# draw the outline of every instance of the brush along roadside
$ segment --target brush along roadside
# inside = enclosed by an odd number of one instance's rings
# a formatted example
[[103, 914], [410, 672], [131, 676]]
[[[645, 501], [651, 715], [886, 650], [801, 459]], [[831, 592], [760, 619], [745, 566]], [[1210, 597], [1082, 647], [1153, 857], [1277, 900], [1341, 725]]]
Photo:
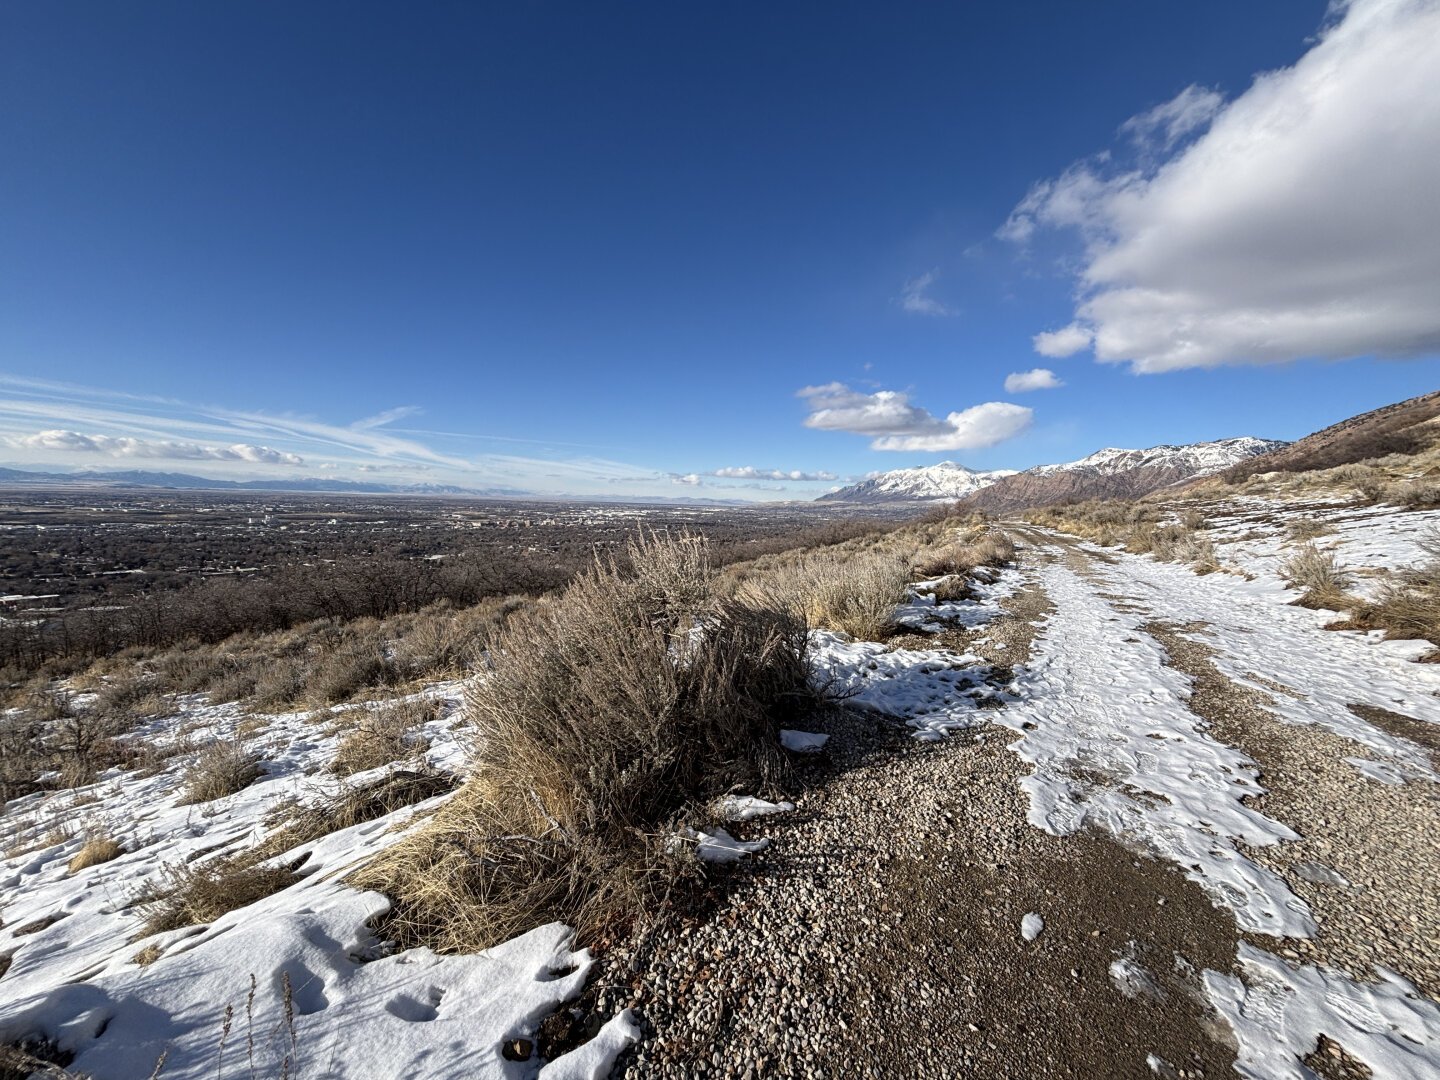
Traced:
[[619, 929], [704, 878], [700, 862], [666, 841], [710, 799], [739, 788], [765, 793], [778, 788], [789, 772], [778, 733], [815, 708], [819, 696], [810, 688], [805, 618], [790, 605], [718, 595], [703, 538], [651, 536], [631, 544], [625, 570], [615, 561], [598, 561], [555, 601], [518, 614], [488, 642], [488, 665], [470, 692], [471, 778], [431, 822], [356, 873], [353, 884], [383, 892], [395, 902], [384, 932], [397, 940], [457, 953], [483, 949], [552, 920], [568, 922], [587, 940]]

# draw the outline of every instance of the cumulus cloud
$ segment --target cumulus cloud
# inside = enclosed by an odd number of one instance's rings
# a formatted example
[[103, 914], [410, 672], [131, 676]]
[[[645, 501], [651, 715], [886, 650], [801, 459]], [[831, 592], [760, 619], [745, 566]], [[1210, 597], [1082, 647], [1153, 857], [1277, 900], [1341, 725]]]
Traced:
[[1041, 368], [1036, 368], [1028, 371], [1013, 373], [1006, 377], [1004, 387], [1007, 392], [1014, 393], [1057, 388], [1064, 385], [1051, 370]]
[[83, 453], [117, 458], [224, 461], [293, 466], [304, 465], [301, 456], [267, 447], [240, 443], [225, 446], [211, 446], [188, 442], [81, 433], [69, 430], [53, 429], [30, 434], [5, 436], [4, 441], [7, 445], [23, 449]]
[[715, 470], [711, 475], [718, 478], [754, 480], [760, 479], [771, 480], [805, 482], [821, 482], [838, 480], [838, 475], [827, 471], [807, 472], [798, 470], [762, 469], [746, 466], [748, 467], [728, 467]]
[[1038, 333], [1033, 337], [1033, 345], [1036, 352], [1042, 355], [1053, 358], [1065, 358], [1091, 346], [1092, 332], [1087, 328], [1075, 323], [1058, 330]]
[[[1258, 76], [1248, 90], [1225, 106], [1197, 87], [1124, 125], [1129, 134], [1179, 146], [1125, 170], [1100, 157], [1032, 188], [999, 233], [1022, 245], [1046, 228], [1078, 229], [1085, 245], [1076, 312], [1078, 330], [1091, 332], [1096, 358], [1144, 372], [1313, 358], [1342, 359], [1365, 355], [1404, 357], [1440, 350], [1440, 198], [1440, 7], [1436, 0], [1352, 0], [1294, 66]], [[1080, 339], [1039, 334], [1035, 346], [1059, 349]], [[1208, 121], [1208, 130], [1192, 140], [1181, 141]]]
[[1032, 409], [1010, 403], [988, 402], [940, 418], [910, 403], [905, 393], [883, 390], [870, 393], [859, 392], [840, 382], [803, 388], [799, 393], [812, 410], [803, 423], [812, 429], [841, 431], [872, 436], [871, 449], [889, 451], [945, 451], [988, 447], [1020, 434], [1032, 423]]
[[927, 294], [929, 289], [939, 277], [939, 270], [935, 269], [927, 272], [905, 283], [898, 301], [902, 309], [908, 313], [932, 316], [948, 316], [956, 313], [951, 308]]
[[689, 474], [672, 474], [671, 479], [673, 483], [686, 486], [700, 486], [702, 482], [701, 477], [694, 472]]

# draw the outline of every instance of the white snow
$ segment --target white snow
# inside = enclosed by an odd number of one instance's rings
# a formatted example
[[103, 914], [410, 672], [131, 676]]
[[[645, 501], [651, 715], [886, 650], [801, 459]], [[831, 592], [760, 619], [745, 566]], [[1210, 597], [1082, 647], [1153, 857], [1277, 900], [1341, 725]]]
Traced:
[[773, 803], [751, 796], [727, 795], [717, 800], [711, 810], [717, 819], [728, 822], [737, 822], [749, 820], [756, 817], [791, 812], [795, 809], [794, 804], [787, 801]]
[[[32, 849], [0, 861], [0, 889], [6, 898], [0, 953], [12, 955], [0, 1002], [0, 1043], [43, 1034], [77, 1055], [73, 1068], [101, 1080], [149, 1076], [163, 1052], [165, 1078], [213, 1077], [219, 1069], [225, 1013], [230, 1009], [231, 1029], [223, 1053], [239, 1069], [253, 1038], [256, 1074], [281, 1075], [288, 1055], [291, 1074], [350, 1078], [515, 1076], [525, 1068], [499, 1056], [505, 1039], [531, 1038], [541, 1019], [581, 991], [591, 962], [587, 951], [572, 948], [569, 928], [551, 923], [476, 956], [439, 956], [424, 948], [395, 951], [370, 929], [390, 904], [383, 896], [341, 884], [357, 864], [405, 836], [408, 827], [450, 797], [442, 796], [298, 846], [272, 862], [298, 866], [299, 880], [277, 893], [207, 924], [141, 938], [143, 915], [129, 903], [176, 862], [193, 865], [242, 852], [267, 835], [266, 818], [292, 800], [307, 802], [334, 791], [343, 782], [322, 772], [340, 740], [301, 711], [258, 718], [266, 726], [251, 740], [263, 752], [265, 777], [234, 795], [198, 806], [175, 806], [183, 768], [195, 752], [183, 749], [153, 776], [114, 770], [89, 787], [13, 800], [5, 813], [12, 844]], [[154, 747], [233, 734], [243, 716], [235, 705], [210, 705], [197, 696], [184, 701], [181, 714], [154, 723], [131, 736]], [[611, 1019], [597, 1039], [551, 1064], [545, 1076], [600, 1076], [636, 1032], [628, 1016]], [[462, 685], [448, 682], [425, 691], [446, 704], [440, 717], [421, 728], [431, 766], [454, 770], [465, 758], [452, 730]], [[84, 838], [49, 844], [44, 833], [66, 820], [101, 829], [124, 845], [121, 857], [69, 875], [66, 864]], [[131, 958], [153, 945], [160, 957], [144, 967]], [[59, 915], [59, 919], [32, 934], [16, 933], [31, 923]], [[389, 766], [349, 778], [352, 784], [383, 777]], [[283, 1020], [288, 980], [294, 1027]], [[247, 1013], [252, 975], [256, 992]]]
[[1163, 648], [1138, 627], [1148, 616], [1122, 612], [1096, 593], [1116, 589], [1114, 581], [1092, 586], [1058, 561], [1039, 570], [1039, 579], [1056, 608], [1033, 644], [1031, 661], [1016, 679], [1017, 702], [991, 715], [995, 722], [1015, 729], [1022, 737], [1012, 746], [1034, 769], [1021, 783], [1030, 796], [1030, 821], [1054, 835], [1068, 835], [1092, 824], [1176, 862], [1217, 901], [1232, 909], [1243, 928], [1276, 935], [1308, 936], [1315, 926], [1306, 907], [1279, 878], [1237, 852], [1236, 841], [1260, 847], [1297, 837], [1292, 830], [1242, 803], [1242, 797], [1261, 793], [1256, 764], [1245, 754], [1214, 741], [1186, 705], [1190, 682], [1167, 663]]
[[1103, 475], [1144, 467], [1170, 468], [1181, 467], [1196, 475], [1206, 475], [1217, 472], [1246, 459], [1285, 446], [1286, 442], [1246, 436], [1231, 439], [1183, 445], [1160, 445], [1146, 449], [1105, 448], [1076, 461], [1034, 467], [1026, 472], [1041, 475], [1059, 472], [1078, 471]]
[[1418, 1080], [1440, 1078], [1440, 1010], [1404, 979], [1384, 968], [1376, 968], [1377, 982], [1359, 983], [1331, 969], [1312, 966], [1292, 967], [1275, 956], [1242, 942], [1238, 950], [1244, 979], [1207, 970], [1204, 976], [1207, 995], [1239, 1039], [1238, 1072], [1255, 1080], [1309, 1080], [1313, 1075], [1299, 1060], [1315, 1049], [1318, 1035], [1325, 1034], [1369, 1066], [1376, 1080]]
[[694, 843], [696, 856], [703, 861], [714, 863], [731, 863], [766, 849], [770, 843], [768, 837], [749, 842], [736, 839], [723, 829], [715, 828], [709, 832], [686, 827], [676, 835], [680, 843]]
[[1044, 919], [1037, 913], [1032, 912], [1024, 915], [1021, 921], [1020, 931], [1022, 939], [1028, 942], [1036, 940], [1044, 929]]
[[779, 734], [781, 744], [785, 749], [799, 753], [816, 753], [822, 750], [829, 738], [828, 734], [805, 732], [792, 729], [782, 729]]

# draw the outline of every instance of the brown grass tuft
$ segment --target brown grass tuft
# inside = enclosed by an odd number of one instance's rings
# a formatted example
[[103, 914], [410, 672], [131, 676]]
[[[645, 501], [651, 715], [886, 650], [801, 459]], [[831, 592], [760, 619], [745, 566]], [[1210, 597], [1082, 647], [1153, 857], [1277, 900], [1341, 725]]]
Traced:
[[134, 899], [146, 921], [140, 937], [188, 926], [211, 923], [226, 913], [244, 907], [283, 889], [298, 879], [289, 868], [252, 865], [243, 857], [235, 859], [216, 859], [196, 865], [174, 864], [162, 869], [159, 881], [151, 883]]
[[[374, 768], [406, 758], [422, 747], [415, 735], [416, 728], [436, 718], [439, 703], [431, 699], [409, 698], [384, 703], [372, 710], [365, 710], [356, 728], [340, 742], [331, 768], [336, 774], [344, 776]], [[356, 715], [352, 712], [341, 716], [342, 721]]]
[[68, 872], [72, 875], [86, 868], [113, 860], [124, 852], [120, 844], [111, 838], [104, 836], [96, 836], [87, 840], [80, 850], [68, 862]]
[[183, 790], [179, 805], [184, 805], [208, 802], [240, 791], [263, 775], [259, 756], [248, 750], [240, 739], [217, 738], [204, 748], [186, 770], [183, 779]]
[[1353, 586], [1353, 574], [1341, 566], [1333, 552], [1320, 550], [1312, 543], [1306, 543], [1281, 566], [1281, 575], [1291, 587], [1307, 590], [1296, 603], [1300, 606], [1333, 610], [1343, 610], [1355, 602], [1346, 591]]

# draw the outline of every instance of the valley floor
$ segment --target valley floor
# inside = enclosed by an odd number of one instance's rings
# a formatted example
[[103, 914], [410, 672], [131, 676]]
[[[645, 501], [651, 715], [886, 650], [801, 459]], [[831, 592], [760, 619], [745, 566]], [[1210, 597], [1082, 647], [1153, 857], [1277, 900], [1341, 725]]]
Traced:
[[[967, 601], [934, 604], [921, 583], [901, 617], [909, 631], [882, 645], [815, 631], [816, 676], [845, 698], [815, 724], [830, 737], [822, 752], [802, 758], [793, 810], [735, 823], [735, 835], [771, 843], [725, 871], [706, 911], [667, 917], [595, 957], [570, 948], [563, 927], [547, 927], [479, 957], [437, 957], [421, 949], [388, 954], [366, 928], [385, 900], [337, 881], [358, 858], [397, 838], [426, 803], [285, 852], [298, 884], [207, 926], [157, 936], [159, 960], [136, 966], [138, 918], [125, 901], [167, 859], [254, 844], [265, 812], [317, 781], [304, 779], [335, 749], [297, 717], [273, 718], [268, 779], [203, 813], [165, 806], [164, 778], [112, 780], [79, 798], [127, 799], [130, 854], [70, 877], [63, 872], [74, 843], [42, 847], [0, 864], [6, 900], [0, 937], [0, 1043], [38, 1032], [78, 1053], [73, 1067], [102, 1078], [144, 1076], [168, 1047], [164, 1076], [242, 1075], [258, 1031], [263, 1075], [324, 1076], [1131, 1077], [1440, 1078], [1440, 664], [1415, 662], [1430, 646], [1323, 628], [1335, 615], [1298, 607], [1269, 569], [1274, 545], [1239, 506], [1222, 559], [1251, 569], [1252, 580], [1125, 555], [1023, 524], [1005, 525], [1021, 546], [1016, 562]], [[1373, 521], [1335, 510], [1339, 538], [1379, 570], [1415, 557], [1412, 539], [1437, 513]], [[432, 766], [457, 767], [451, 724], [457, 687], [435, 688], [451, 705], [428, 733]], [[234, 1012], [229, 1063], [215, 1061], [227, 1002]], [[246, 1021], [251, 973], [258, 974], [263, 1021]], [[34, 830], [55, 810], [33, 799]], [[534, 1043], [556, 1060], [542, 1071]], [[220, 705], [210, 722], [238, 722]]]

